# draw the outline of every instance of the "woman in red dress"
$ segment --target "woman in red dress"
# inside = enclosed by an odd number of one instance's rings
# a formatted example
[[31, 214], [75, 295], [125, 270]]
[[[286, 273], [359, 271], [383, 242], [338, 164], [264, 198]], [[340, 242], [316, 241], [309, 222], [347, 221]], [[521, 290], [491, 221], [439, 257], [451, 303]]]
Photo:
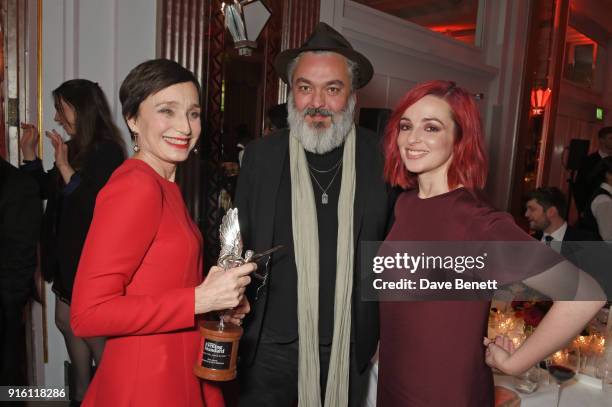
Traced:
[[233, 315], [239, 320], [248, 307], [243, 301], [244, 288], [251, 281], [248, 275], [256, 266], [249, 264], [223, 272], [217, 266], [211, 269], [206, 279], [202, 282], [202, 241], [200, 233], [188, 213], [175, 179], [176, 165], [187, 158], [201, 134], [199, 86], [193, 74], [175, 62], [158, 59], [142, 63], [129, 73], [120, 89], [122, 111], [133, 138], [135, 155], [118, 168], [98, 195], [93, 219], [83, 251], [75, 283], [71, 313], [71, 323], [76, 336], [104, 336], [108, 338], [102, 360], [82, 404], [89, 406], [223, 406], [221, 391], [209, 383], [202, 384], [191, 371], [196, 359], [199, 340], [195, 316], [211, 311], [237, 307]]
[[[493, 383], [490, 365], [512, 375], [524, 371], [561, 347], [578, 333], [603, 305], [605, 301], [556, 302], [530, 338], [511, 355], [509, 342], [500, 337], [492, 344], [485, 338], [486, 353], [483, 347], [490, 305], [488, 301], [414, 301], [410, 302], [380, 302], [381, 333], [379, 357], [378, 406], [480, 407], [493, 405]], [[406, 94], [390, 118], [385, 137], [385, 177], [391, 184], [405, 189], [396, 202], [394, 223], [386, 241], [523, 241], [532, 239], [517, 226], [508, 214], [496, 211], [477, 197], [477, 191], [484, 187], [487, 167], [478, 109], [470, 94], [448, 81], [432, 81], [417, 86]], [[546, 295], [550, 293], [551, 280], [536, 274], [538, 267], [514, 267], [512, 272], [496, 270], [490, 272], [500, 285], [520, 280]], [[604, 298], [595, 282], [593, 298]], [[582, 271], [576, 271], [580, 277], [592, 282]]]

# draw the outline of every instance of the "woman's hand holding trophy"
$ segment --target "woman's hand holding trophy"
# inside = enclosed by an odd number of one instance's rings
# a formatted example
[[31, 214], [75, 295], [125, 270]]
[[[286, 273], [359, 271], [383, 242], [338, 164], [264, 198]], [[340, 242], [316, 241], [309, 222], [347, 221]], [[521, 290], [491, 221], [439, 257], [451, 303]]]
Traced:
[[[257, 260], [268, 256], [282, 247], [277, 247], [256, 255], [251, 249], [246, 251], [243, 259], [242, 255], [243, 247], [238, 219], [238, 209], [230, 209], [223, 218], [220, 228], [221, 250], [217, 266], [211, 268], [208, 275], [203, 283], [196, 287], [195, 313], [199, 314], [221, 309], [232, 310], [221, 314], [219, 321], [205, 321], [200, 324], [200, 332], [202, 336], [201, 347], [193, 371], [199, 377], [207, 380], [222, 381], [233, 380], [236, 376], [236, 366], [238, 346], [243, 330], [240, 326], [242, 320], [251, 308], [245, 294], [246, 287], [252, 279], [248, 276], [257, 269]], [[259, 278], [265, 280], [265, 276], [255, 274]]]

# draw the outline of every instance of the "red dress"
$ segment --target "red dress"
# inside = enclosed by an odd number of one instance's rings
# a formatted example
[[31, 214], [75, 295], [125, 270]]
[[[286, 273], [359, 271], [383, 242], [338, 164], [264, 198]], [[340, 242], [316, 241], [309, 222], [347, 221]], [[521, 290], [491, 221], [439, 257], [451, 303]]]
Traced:
[[197, 356], [199, 334], [196, 329], [194, 313], [194, 288], [202, 281], [202, 239], [198, 229], [189, 216], [178, 186], [160, 176], [144, 162], [136, 159], [129, 159], [116, 170], [97, 198], [94, 216], [82, 254], [75, 282], [71, 312], [71, 324], [75, 335], [83, 337], [108, 336], [101, 363], [86, 394], [83, 406], [224, 406], [220, 389], [209, 383], [203, 383], [191, 372]]
[[[490, 301], [413, 301], [409, 302], [380, 302], [380, 323], [381, 327], [379, 352], [378, 405], [384, 407], [478, 407], [493, 406], [494, 400], [492, 370], [485, 364], [483, 339], [486, 335]], [[460, 188], [428, 199], [420, 199], [416, 190], [408, 191], [401, 194], [396, 203], [394, 224], [386, 240], [391, 241], [532, 241], [533, 239], [517, 226], [509, 214], [494, 210], [464, 189]], [[500, 286], [511, 282], [523, 280], [544, 270], [556, 261], [556, 257], [539, 256], [528, 268], [511, 267], [506, 270], [496, 270], [495, 274], [485, 278], [495, 278]]]

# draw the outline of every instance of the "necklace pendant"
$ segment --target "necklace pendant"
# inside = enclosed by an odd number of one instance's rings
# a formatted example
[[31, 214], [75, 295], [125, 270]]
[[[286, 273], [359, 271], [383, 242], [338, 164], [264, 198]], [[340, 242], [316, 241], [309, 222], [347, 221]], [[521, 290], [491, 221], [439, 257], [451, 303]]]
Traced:
[[328, 204], [328, 197], [327, 193], [323, 192], [323, 194], [321, 196], [321, 201], [323, 205]]

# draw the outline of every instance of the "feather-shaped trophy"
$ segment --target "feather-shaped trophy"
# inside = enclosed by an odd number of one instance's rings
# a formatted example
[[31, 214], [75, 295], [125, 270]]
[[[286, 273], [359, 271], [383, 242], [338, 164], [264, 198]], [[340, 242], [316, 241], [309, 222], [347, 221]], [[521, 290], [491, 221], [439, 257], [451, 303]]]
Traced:
[[[244, 331], [241, 327], [232, 323], [224, 323], [222, 314], [219, 321], [205, 321], [200, 324], [201, 344], [196, 363], [193, 370], [196, 376], [207, 380], [218, 381], [224, 381], [233, 380], [236, 376], [236, 364], [239, 341]], [[261, 253], [256, 254], [251, 250], [247, 250], [242, 258], [243, 245], [238, 218], [238, 209], [234, 208], [229, 210], [223, 218], [220, 228], [220, 253], [217, 265], [225, 270], [243, 265], [248, 262], [255, 262], [259, 260], [268, 258], [274, 252], [282, 248], [282, 246], [277, 246]], [[261, 275], [254, 272], [254, 276], [265, 281], [266, 275]]]
[[[222, 313], [218, 321], [206, 321], [200, 324], [201, 346], [194, 369], [195, 375], [203, 379], [215, 381], [224, 381], [233, 380], [236, 376], [236, 364], [239, 341], [244, 331], [241, 327], [232, 323], [225, 323]], [[239, 226], [237, 209], [230, 209], [223, 218], [220, 228], [220, 244], [221, 248], [218, 262], [218, 266], [226, 270], [246, 263], [252, 255], [253, 251], [247, 251], [248, 257], [242, 258], [243, 244]]]
[[238, 218], [238, 209], [234, 208], [229, 210], [223, 218], [220, 228], [220, 244], [221, 248], [217, 266], [227, 269], [239, 266], [249, 261], [253, 253], [250, 249], [245, 254], [245, 258], [242, 258], [243, 245]]

